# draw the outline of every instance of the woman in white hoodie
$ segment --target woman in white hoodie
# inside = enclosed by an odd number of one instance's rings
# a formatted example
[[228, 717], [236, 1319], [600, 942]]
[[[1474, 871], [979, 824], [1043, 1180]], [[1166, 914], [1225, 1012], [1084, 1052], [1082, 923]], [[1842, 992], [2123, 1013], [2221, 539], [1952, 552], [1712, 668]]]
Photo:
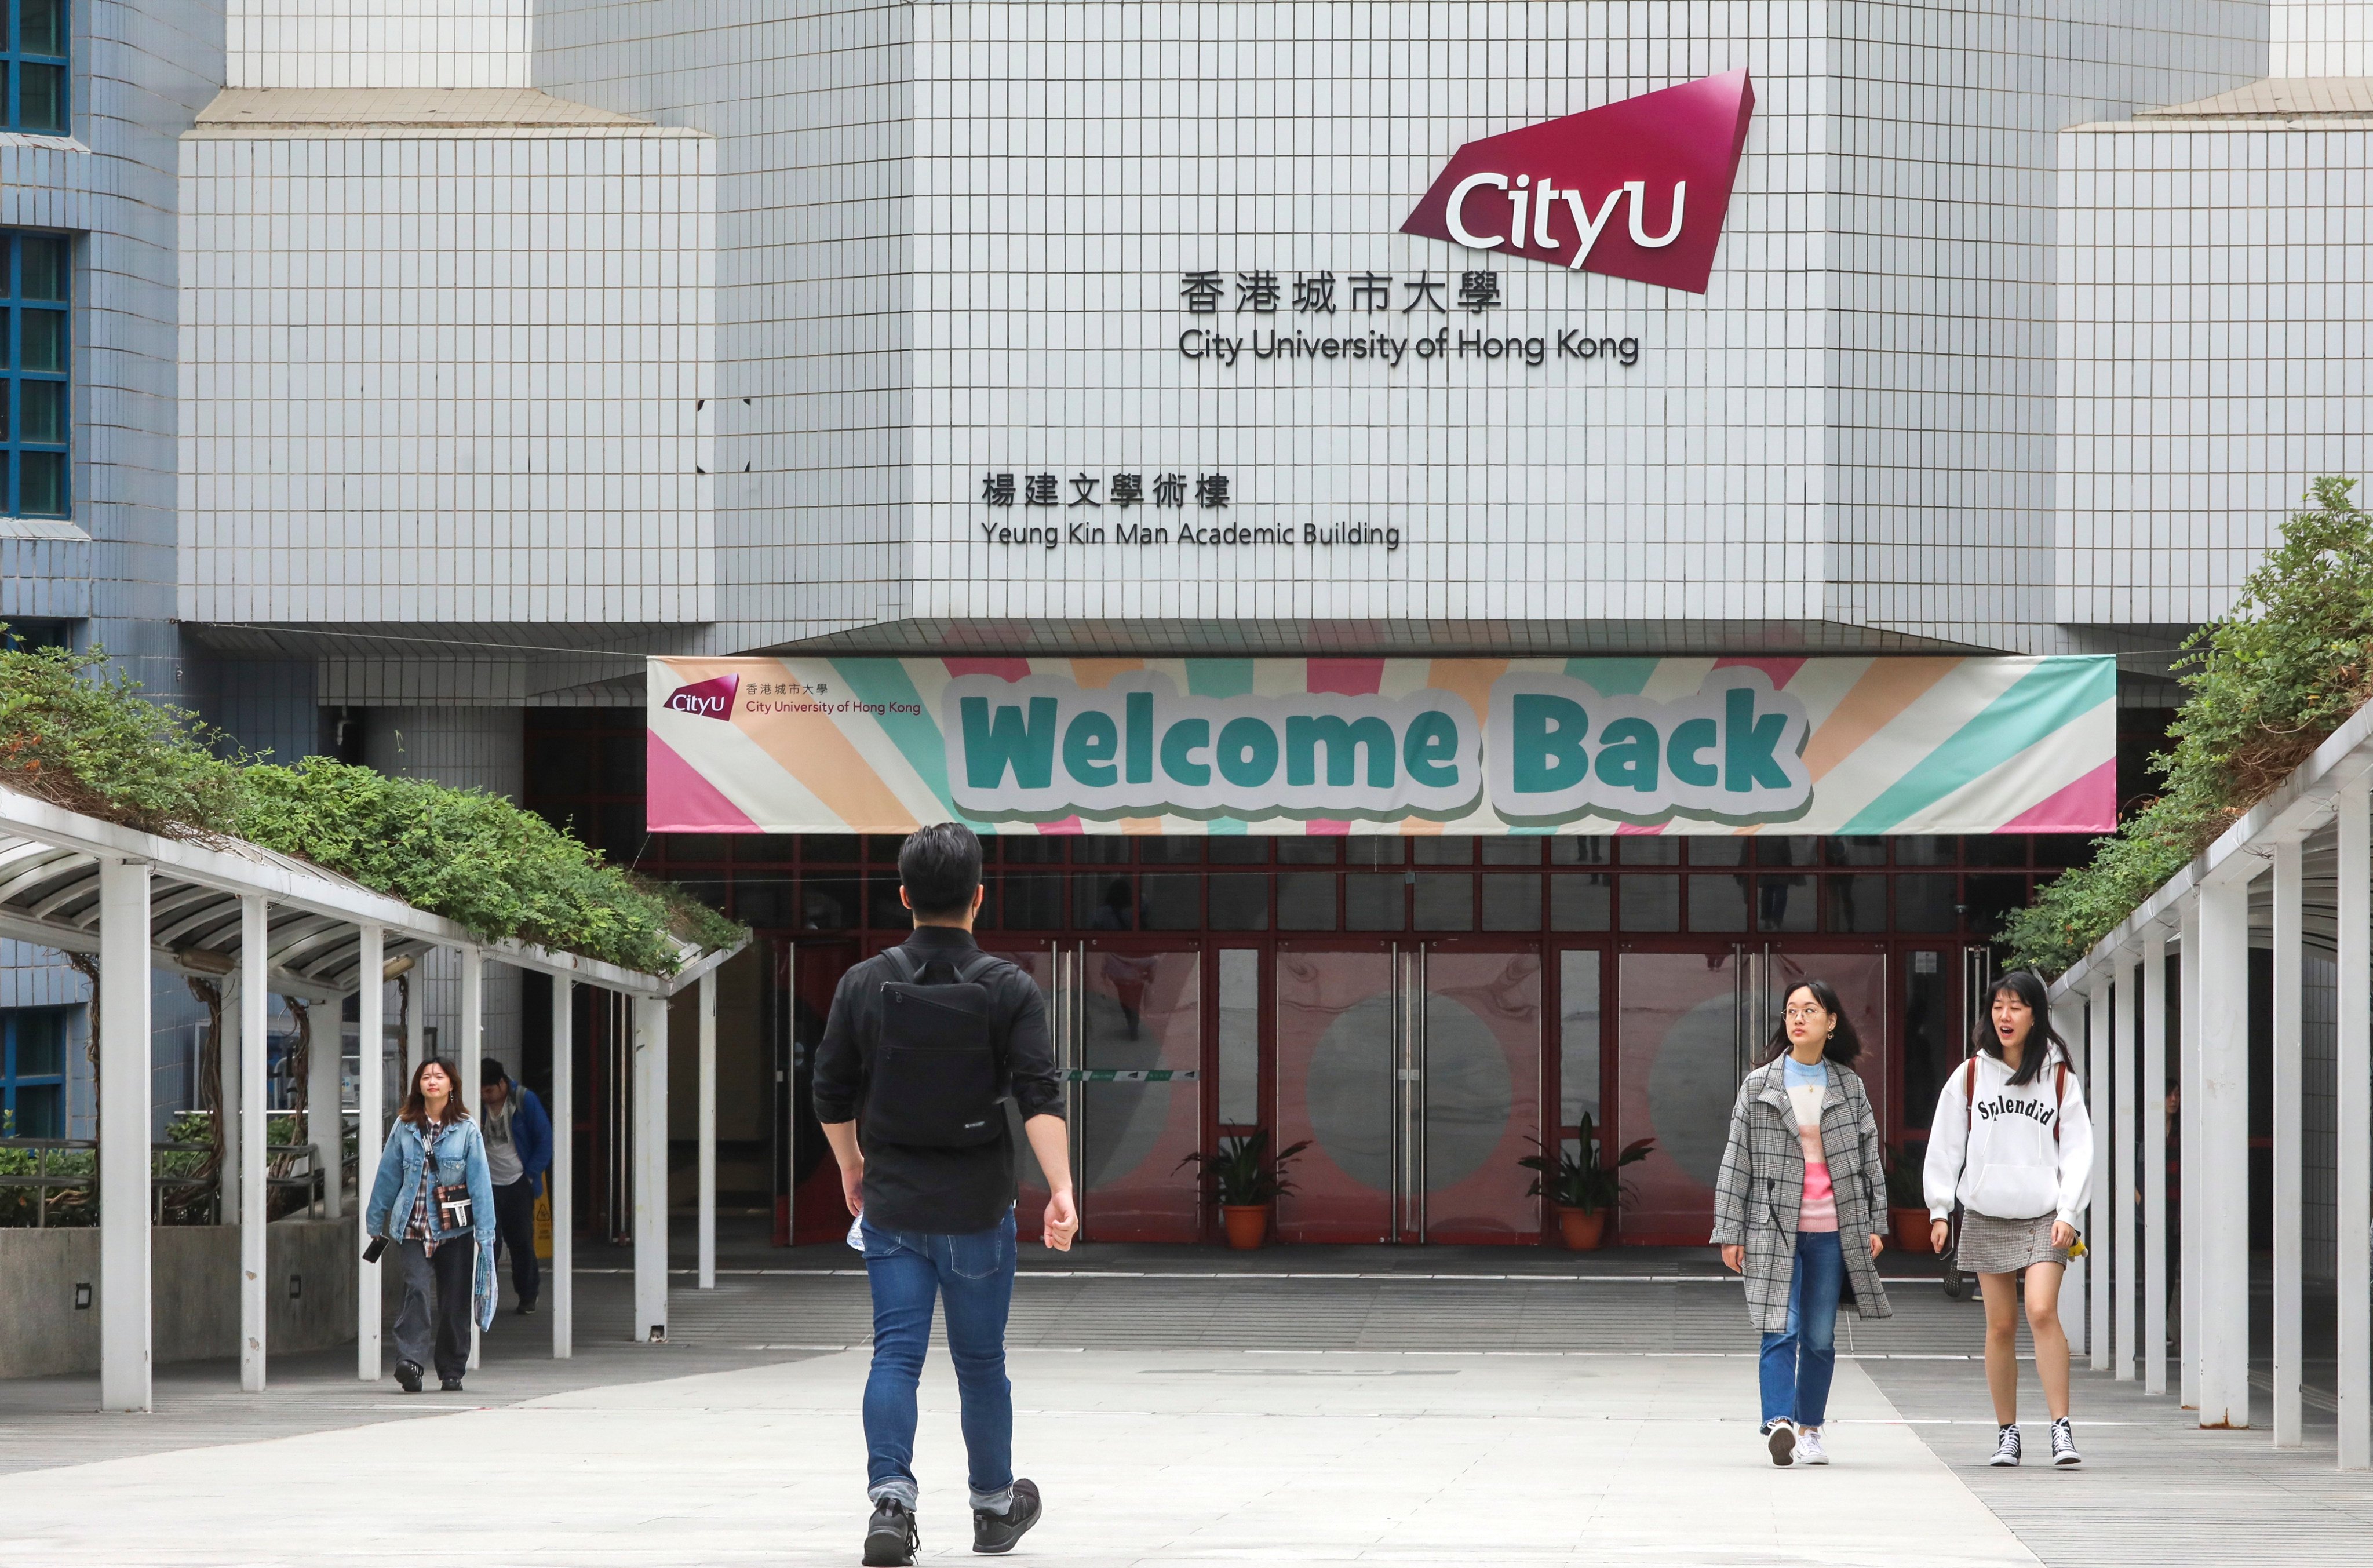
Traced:
[[1999, 1428], [1993, 1466], [2016, 1466], [2020, 1462], [2016, 1341], [2020, 1275], [2039, 1373], [2052, 1417], [2052, 1463], [2063, 1466], [2081, 1463], [2069, 1418], [2069, 1343], [2058, 1315], [2058, 1293], [2079, 1215], [2088, 1203], [2093, 1138], [2080, 1082], [2049, 1019], [2046, 988], [2034, 974], [2009, 972], [1994, 983], [1987, 1015], [1974, 1029], [1973, 1054], [1943, 1086], [1931, 1130], [1923, 1178], [1935, 1249], [1944, 1250], [1956, 1201], [1964, 1209], [1958, 1264], [1980, 1277], [1987, 1317], [1986, 1369]]

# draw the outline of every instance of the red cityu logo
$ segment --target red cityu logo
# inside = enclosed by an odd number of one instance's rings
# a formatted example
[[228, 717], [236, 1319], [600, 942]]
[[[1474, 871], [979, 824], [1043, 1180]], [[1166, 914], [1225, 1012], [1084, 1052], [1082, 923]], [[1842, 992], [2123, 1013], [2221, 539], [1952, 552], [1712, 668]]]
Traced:
[[1402, 232], [1691, 292], [1705, 293], [1755, 99], [1748, 72], [1743, 68], [1466, 144], [1458, 150], [1402, 227]]
[[680, 687], [666, 699], [665, 706], [669, 709], [731, 722], [733, 699], [738, 690], [739, 673], [730, 673]]

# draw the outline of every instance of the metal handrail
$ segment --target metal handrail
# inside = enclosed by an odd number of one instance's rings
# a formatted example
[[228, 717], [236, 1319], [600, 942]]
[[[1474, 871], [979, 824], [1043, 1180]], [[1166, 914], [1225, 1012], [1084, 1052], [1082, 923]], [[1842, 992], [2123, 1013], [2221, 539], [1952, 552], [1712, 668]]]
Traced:
[[[77, 1191], [96, 1189], [97, 1173], [51, 1174], [48, 1164], [52, 1152], [98, 1152], [99, 1144], [95, 1139], [0, 1138], [0, 1152], [19, 1148], [35, 1153], [35, 1170], [29, 1174], [0, 1172], [0, 1189], [32, 1188], [36, 1194], [34, 1228], [45, 1228], [52, 1190]], [[166, 1190], [218, 1188], [220, 1171], [192, 1176], [155, 1172], [153, 1163], [156, 1154], [181, 1153], [211, 1153], [213, 1144], [161, 1141], [151, 1142], [152, 1223], [162, 1223], [163, 1195]], [[266, 1188], [303, 1188], [308, 1193], [307, 1208], [321, 1200], [326, 1169], [317, 1143], [266, 1144], [267, 1167], [275, 1157], [305, 1155], [309, 1167], [301, 1173], [264, 1176]], [[339, 1164], [340, 1180], [352, 1162], [345, 1158], [342, 1150]]]

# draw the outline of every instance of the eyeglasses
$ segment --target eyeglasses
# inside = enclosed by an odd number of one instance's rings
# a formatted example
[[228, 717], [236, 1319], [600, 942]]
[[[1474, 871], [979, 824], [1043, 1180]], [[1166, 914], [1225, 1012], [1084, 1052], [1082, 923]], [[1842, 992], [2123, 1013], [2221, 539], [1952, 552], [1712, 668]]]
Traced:
[[1828, 1010], [1816, 1006], [1790, 1006], [1785, 1009], [1784, 1015], [1789, 1022], [1808, 1022], [1826, 1015]]

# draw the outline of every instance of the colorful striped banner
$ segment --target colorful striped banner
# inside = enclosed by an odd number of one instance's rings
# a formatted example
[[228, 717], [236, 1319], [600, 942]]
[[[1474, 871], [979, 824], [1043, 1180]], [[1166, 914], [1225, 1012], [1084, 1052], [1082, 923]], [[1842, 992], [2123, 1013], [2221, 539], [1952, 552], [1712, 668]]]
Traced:
[[987, 832], [1545, 834], [1756, 832], [1863, 835], [2109, 831], [2115, 811], [2115, 671], [2109, 657], [1922, 657], [1484, 660], [655, 659], [649, 662], [649, 821], [651, 831], [715, 833], [906, 832], [930, 821], [962, 819]]

